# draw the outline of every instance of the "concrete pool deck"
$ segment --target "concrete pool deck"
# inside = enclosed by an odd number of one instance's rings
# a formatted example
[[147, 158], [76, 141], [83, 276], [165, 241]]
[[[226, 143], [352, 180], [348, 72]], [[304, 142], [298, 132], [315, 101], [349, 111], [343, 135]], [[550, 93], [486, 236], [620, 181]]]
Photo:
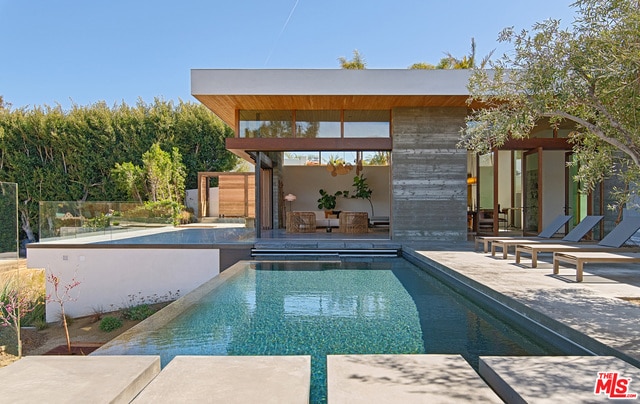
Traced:
[[447, 275], [477, 289], [482, 293], [518, 312], [544, 325], [554, 331], [601, 355], [617, 356], [638, 367], [640, 363], [640, 278], [640, 266], [636, 264], [590, 264], [585, 267], [584, 281], [577, 284], [575, 267], [561, 267], [559, 275], [552, 275], [552, 255], [541, 255], [537, 268], [530, 268], [527, 259], [517, 265], [512, 254], [506, 261], [499, 257], [492, 257], [490, 253], [474, 252], [473, 242], [440, 244], [436, 243], [427, 247], [421, 246], [404, 248], [404, 254], [424, 259]]

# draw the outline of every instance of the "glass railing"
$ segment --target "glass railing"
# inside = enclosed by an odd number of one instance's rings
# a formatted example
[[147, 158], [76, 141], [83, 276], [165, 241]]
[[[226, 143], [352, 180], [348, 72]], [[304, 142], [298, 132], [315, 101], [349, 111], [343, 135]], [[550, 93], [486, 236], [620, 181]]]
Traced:
[[103, 235], [108, 235], [153, 227], [173, 227], [173, 221], [171, 208], [141, 203], [129, 202], [85, 202], [63, 201], [41, 201], [40, 206], [40, 233], [40, 241], [47, 241], [58, 238], [72, 238]]
[[18, 189], [17, 184], [13, 183], [0, 182], [0, 262], [5, 262], [8, 260], [17, 260], [19, 255], [18, 234], [18, 204], [17, 199]]

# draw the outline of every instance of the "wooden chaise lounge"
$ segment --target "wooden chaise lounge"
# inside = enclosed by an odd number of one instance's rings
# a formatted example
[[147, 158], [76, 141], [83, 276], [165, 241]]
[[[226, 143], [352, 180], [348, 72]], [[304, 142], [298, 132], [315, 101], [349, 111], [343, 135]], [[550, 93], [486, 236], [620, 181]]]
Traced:
[[608, 234], [599, 242], [594, 244], [584, 243], [553, 243], [541, 244], [525, 243], [516, 245], [515, 260], [519, 264], [523, 253], [531, 255], [532, 262], [531, 264], [532, 268], [537, 267], [537, 260], [538, 254], [546, 252], [550, 253], [561, 252], [585, 251], [628, 252], [637, 252], [638, 250], [631, 247], [623, 247], [626, 242], [640, 229], [640, 217], [630, 216], [625, 218]]
[[503, 255], [503, 259], [507, 259], [508, 251], [509, 247], [515, 247], [522, 244], [530, 244], [534, 245], [541, 244], [553, 244], [576, 243], [583, 239], [592, 229], [596, 225], [605, 217], [603, 216], [586, 216], [563, 238], [558, 240], [545, 239], [537, 240], [519, 240], [515, 239], [511, 240], [495, 240], [491, 246], [491, 255], [495, 256], [497, 247], [502, 248]]
[[488, 253], [490, 243], [496, 240], [519, 240], [523, 241], [530, 240], [551, 239], [555, 234], [559, 232], [572, 217], [571, 215], [559, 215], [536, 236], [530, 237], [497, 236], [475, 236], [475, 244], [474, 251], [477, 251], [479, 242], [483, 242], [483, 249], [484, 253]]
[[583, 282], [583, 268], [585, 263], [640, 263], [640, 253], [607, 252], [601, 251], [579, 251], [577, 252], [558, 252], [554, 253], [553, 264], [553, 272], [555, 275], [559, 274], [559, 266], [561, 262], [564, 263], [576, 265], [576, 282]]

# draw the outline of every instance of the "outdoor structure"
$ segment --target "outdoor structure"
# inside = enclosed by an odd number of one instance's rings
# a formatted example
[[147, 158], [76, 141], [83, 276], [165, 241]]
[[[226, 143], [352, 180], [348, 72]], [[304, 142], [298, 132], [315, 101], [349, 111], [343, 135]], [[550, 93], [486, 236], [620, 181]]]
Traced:
[[[389, 224], [389, 237], [395, 241], [465, 240], [470, 232], [498, 233], [504, 229], [536, 234], [557, 215], [566, 212], [575, 218], [569, 228], [587, 214], [606, 214], [603, 189], [589, 196], [580, 194], [571, 169], [565, 166], [572, 150], [567, 138], [572, 126], [553, 128], [543, 122], [534, 131], [529, 139], [510, 142], [500, 149], [479, 157], [456, 146], [470, 109], [483, 106], [467, 104], [469, 70], [216, 70], [191, 70], [191, 94], [234, 129], [236, 136], [226, 140], [226, 148], [256, 165], [256, 231], [259, 238], [262, 230], [284, 228], [287, 211], [316, 211], [320, 188], [330, 193], [349, 189], [354, 176], [363, 175], [373, 191], [370, 202], [340, 199], [336, 210], [367, 212], [369, 217], [382, 218]], [[287, 194], [296, 195], [295, 206], [284, 199]], [[594, 232], [596, 238], [604, 231], [599, 227]]]
[[254, 217], [255, 211], [255, 200], [254, 202], [255, 191], [254, 174], [250, 173], [198, 172], [198, 192], [197, 196], [198, 214], [198, 218], [206, 217], [209, 210], [211, 193], [209, 192], [209, 179], [214, 178], [218, 179], [216, 210], [219, 215], [223, 215], [229, 217]]

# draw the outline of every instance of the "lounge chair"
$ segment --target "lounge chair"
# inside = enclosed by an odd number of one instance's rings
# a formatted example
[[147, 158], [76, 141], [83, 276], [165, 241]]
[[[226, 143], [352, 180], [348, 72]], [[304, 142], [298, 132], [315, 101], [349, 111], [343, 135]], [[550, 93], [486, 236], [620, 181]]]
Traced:
[[556, 244], [518, 244], [516, 247], [516, 263], [519, 263], [522, 253], [527, 253], [531, 255], [532, 259], [532, 267], [537, 267], [537, 254], [544, 252], [548, 252], [552, 253], [559, 252], [577, 252], [604, 251], [602, 252], [630, 251], [630, 247], [623, 247], [627, 240], [633, 236], [640, 228], [640, 217], [632, 216], [623, 219], [609, 234], [596, 244], [568, 243], [564, 244], [560, 243]]
[[559, 215], [535, 237], [520, 237], [498, 236], [475, 236], [475, 246], [474, 250], [477, 251], [479, 242], [482, 241], [484, 245], [483, 253], [487, 253], [489, 248], [489, 243], [495, 240], [513, 239], [528, 240], [549, 239], [555, 235], [572, 217], [571, 215]]
[[640, 263], [640, 253], [609, 252], [597, 251], [579, 251], [577, 252], [558, 252], [554, 253], [553, 264], [553, 272], [555, 275], [559, 274], [559, 266], [561, 262], [572, 264], [576, 265], [576, 282], [583, 282], [583, 266], [587, 263]]
[[491, 247], [491, 255], [495, 256], [497, 247], [502, 248], [503, 255], [503, 259], [507, 259], [508, 251], [509, 247], [515, 247], [521, 244], [540, 244], [563, 243], [574, 243], [578, 242], [597, 224], [602, 220], [604, 216], [586, 216], [585, 218], [560, 240], [545, 239], [525, 240], [512, 239], [498, 240], [493, 241]]

